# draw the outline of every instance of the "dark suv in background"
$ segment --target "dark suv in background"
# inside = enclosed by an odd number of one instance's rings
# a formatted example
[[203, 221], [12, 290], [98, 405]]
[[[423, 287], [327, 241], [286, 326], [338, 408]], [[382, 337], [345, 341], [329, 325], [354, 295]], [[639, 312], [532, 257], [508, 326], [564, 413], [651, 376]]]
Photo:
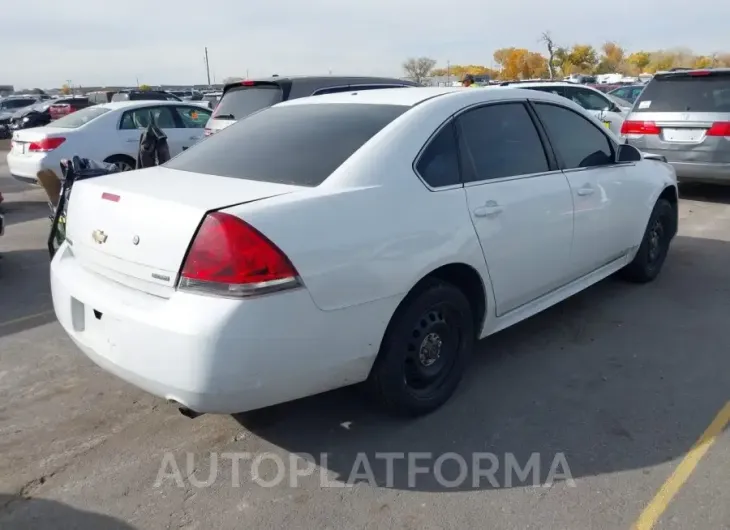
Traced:
[[413, 87], [422, 85], [409, 81], [395, 78], [330, 76], [298, 76], [296, 77], [274, 77], [256, 80], [249, 80], [227, 84], [224, 88], [222, 96], [205, 128], [205, 135], [212, 134], [259, 110], [287, 100], [330, 93], [376, 89]]
[[640, 94], [622, 126], [621, 135], [630, 144], [645, 152], [663, 155], [674, 168], [680, 181], [689, 181], [730, 184], [730, 68], [697, 70], [688, 69], [657, 73]]

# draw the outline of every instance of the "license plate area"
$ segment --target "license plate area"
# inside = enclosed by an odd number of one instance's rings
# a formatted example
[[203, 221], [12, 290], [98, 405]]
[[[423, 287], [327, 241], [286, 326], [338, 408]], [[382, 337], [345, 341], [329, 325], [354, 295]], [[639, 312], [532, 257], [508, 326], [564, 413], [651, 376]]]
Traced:
[[690, 143], [697, 143], [703, 140], [707, 129], [699, 128], [664, 128], [662, 132], [663, 138], [667, 142]]
[[25, 154], [27, 149], [27, 143], [23, 142], [21, 142], [13, 141], [11, 145], [11, 149], [14, 154]]

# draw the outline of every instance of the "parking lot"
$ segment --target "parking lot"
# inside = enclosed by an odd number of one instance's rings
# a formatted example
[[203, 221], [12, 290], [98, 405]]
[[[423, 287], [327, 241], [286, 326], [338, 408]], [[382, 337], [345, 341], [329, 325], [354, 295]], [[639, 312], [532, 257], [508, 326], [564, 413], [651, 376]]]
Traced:
[[[371, 408], [355, 387], [236, 417], [206, 415], [193, 420], [181, 416], [175, 408], [99, 370], [76, 349], [55, 321], [48, 288], [47, 209], [42, 192], [11, 180], [0, 151], [0, 184], [8, 226], [0, 245], [0, 528], [162, 529], [307, 528], [520, 528], [607, 529], [655, 527], [663, 529], [730, 528], [727, 470], [730, 454], [726, 403], [730, 402], [730, 272], [730, 189], [696, 186], [684, 189], [680, 207], [681, 226], [662, 274], [655, 283], [637, 286], [610, 279], [545, 312], [482, 342], [469, 374], [452, 400], [432, 415], [411, 421], [389, 419]], [[533, 454], [540, 455], [539, 484], [536, 488], [532, 475], [517, 481], [498, 471], [496, 483], [464, 481], [450, 488], [433, 473], [423, 473], [412, 483], [405, 462], [413, 453], [456, 454], [470, 463], [474, 454], [493, 454], [502, 466], [511, 457], [524, 467]], [[317, 470], [294, 481], [277, 481], [276, 456], [289, 467], [292, 453], [311, 454]], [[572, 479], [546, 485], [552, 461], [562, 453]], [[222, 454], [269, 455], [256, 474], [249, 463], [236, 468]], [[364, 454], [372, 464], [372, 479], [348, 480]], [[377, 454], [404, 453], [389, 472]], [[183, 480], [157, 480], [177, 464]], [[701, 437], [709, 446], [691, 449]], [[208, 487], [194, 483], [213, 477]], [[663, 487], [675, 497], [657, 495]]]

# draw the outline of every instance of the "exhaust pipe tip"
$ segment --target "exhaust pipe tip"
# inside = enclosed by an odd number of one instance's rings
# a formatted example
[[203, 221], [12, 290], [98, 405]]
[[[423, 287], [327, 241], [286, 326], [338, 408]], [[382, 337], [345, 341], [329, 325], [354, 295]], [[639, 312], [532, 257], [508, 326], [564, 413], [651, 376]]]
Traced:
[[178, 411], [184, 416], [191, 419], [194, 419], [204, 414], [195, 411], [185, 406], [174, 400], [170, 399], [168, 402], [173, 404], [178, 405]]
[[184, 416], [190, 419], [194, 419], [202, 415], [202, 413], [199, 413], [190, 409], [182, 406], [178, 408], [179, 412]]

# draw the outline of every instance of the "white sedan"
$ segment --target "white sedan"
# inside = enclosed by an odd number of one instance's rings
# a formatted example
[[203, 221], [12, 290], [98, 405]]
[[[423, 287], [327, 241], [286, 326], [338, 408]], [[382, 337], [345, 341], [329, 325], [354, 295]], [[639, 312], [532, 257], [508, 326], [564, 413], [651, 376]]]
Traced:
[[646, 158], [632, 146], [624, 145], [599, 121], [570, 100], [547, 93], [500, 87], [487, 89], [419, 88], [334, 94], [294, 100], [261, 111], [209, 138], [162, 166], [77, 182], [69, 206], [67, 238], [51, 263], [51, 285], [56, 316], [70, 337], [98, 365], [146, 391], [180, 404], [184, 411], [230, 413], [255, 409], [367, 380], [375, 396], [393, 413], [417, 415], [436, 409], [452, 395], [465, 369], [476, 340], [514, 324], [618, 272], [631, 281], [649, 282], [659, 274], [678, 224], [676, 175], [670, 165]]
[[178, 154], [204, 137], [204, 127], [212, 112], [201, 103], [190, 103], [167, 101], [144, 100], [140, 101], [116, 102], [97, 105], [80, 110], [57, 120], [47, 126], [21, 130], [14, 132], [7, 160], [9, 171], [14, 178], [33, 184], [38, 184], [37, 174], [42, 170], [51, 170], [60, 177], [60, 160], [77, 155], [84, 158], [113, 163], [125, 171], [135, 168], [141, 130], [147, 127], [151, 115], [157, 124], [166, 134], [171, 156]]

